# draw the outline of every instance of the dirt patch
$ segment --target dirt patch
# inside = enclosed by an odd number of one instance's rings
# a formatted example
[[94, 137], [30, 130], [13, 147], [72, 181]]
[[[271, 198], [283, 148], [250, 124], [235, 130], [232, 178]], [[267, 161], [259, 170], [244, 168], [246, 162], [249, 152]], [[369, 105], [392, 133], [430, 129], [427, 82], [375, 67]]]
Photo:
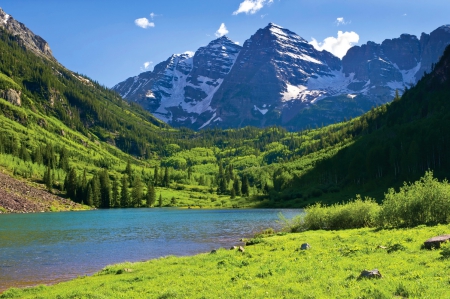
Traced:
[[39, 188], [28, 185], [26, 182], [13, 178], [6, 174], [0, 172], [0, 213], [20, 213], [39, 212], [58, 211], [81, 210], [84, 207], [70, 200], [64, 199]]

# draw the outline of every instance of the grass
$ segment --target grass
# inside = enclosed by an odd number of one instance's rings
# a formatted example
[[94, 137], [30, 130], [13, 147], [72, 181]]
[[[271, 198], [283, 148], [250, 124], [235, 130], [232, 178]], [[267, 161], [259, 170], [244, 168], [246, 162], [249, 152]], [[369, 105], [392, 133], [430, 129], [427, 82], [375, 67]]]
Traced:
[[[192, 257], [175, 257], [171, 256], [140, 263], [126, 263], [107, 267], [91, 277], [84, 277], [52, 286], [42, 286], [26, 289], [11, 289], [2, 294], [0, 298], [443, 298], [448, 297], [448, 288], [450, 279], [447, 255], [440, 255], [441, 250], [425, 250], [420, 248], [424, 241], [433, 236], [448, 233], [450, 226], [445, 225], [430, 227], [422, 226], [410, 229], [378, 230], [368, 228], [340, 231], [310, 231], [294, 234], [278, 235], [261, 239], [256, 245], [246, 246], [244, 253], [234, 250], [220, 249], [213, 253], [200, 254]], [[359, 274], [365, 269], [370, 270], [377, 268], [383, 276], [381, 279], [358, 279]], [[311, 245], [311, 249], [304, 251], [299, 250], [300, 245], [306, 242]]]

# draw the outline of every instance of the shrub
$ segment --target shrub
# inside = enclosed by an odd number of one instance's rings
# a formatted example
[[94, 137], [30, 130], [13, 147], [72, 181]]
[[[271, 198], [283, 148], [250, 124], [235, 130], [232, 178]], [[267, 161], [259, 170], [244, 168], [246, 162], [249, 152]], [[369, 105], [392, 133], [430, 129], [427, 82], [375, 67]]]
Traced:
[[400, 188], [399, 192], [395, 192], [392, 188], [386, 193], [379, 216], [380, 225], [394, 227], [411, 227], [423, 224], [427, 225], [448, 223], [450, 216], [450, 186], [447, 181], [440, 182], [433, 178], [433, 172], [429, 171], [418, 181], [411, 184], [405, 184]]
[[290, 220], [280, 217], [284, 230], [292, 232], [306, 230], [315, 230], [326, 229], [331, 230], [346, 229], [366, 227], [375, 227], [380, 207], [375, 201], [376, 200], [366, 197], [363, 201], [360, 195], [357, 195], [355, 200], [349, 202], [344, 204], [335, 204], [331, 206], [325, 206], [319, 203], [313, 205], [305, 209], [305, 214], [300, 215]]
[[316, 204], [310, 207], [306, 208], [306, 213], [304, 217], [304, 228], [309, 230], [326, 229], [332, 230], [368, 227], [372, 227], [376, 225], [376, 221], [379, 210], [379, 206], [373, 199], [369, 198], [361, 199], [360, 195], [357, 195], [356, 199], [345, 204], [337, 204], [327, 207], [320, 204]]

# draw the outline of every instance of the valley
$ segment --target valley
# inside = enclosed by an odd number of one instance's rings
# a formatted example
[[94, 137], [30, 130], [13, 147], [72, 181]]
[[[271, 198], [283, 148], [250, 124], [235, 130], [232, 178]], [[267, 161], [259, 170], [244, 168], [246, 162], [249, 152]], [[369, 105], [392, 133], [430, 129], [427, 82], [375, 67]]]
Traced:
[[[23, 240], [39, 236], [42, 248], [51, 245], [46, 232], [53, 234], [54, 250], [76, 237], [55, 227], [45, 229], [44, 221], [54, 219], [84, 224], [77, 253], [84, 251], [82, 243], [90, 238], [89, 228], [110, 225], [97, 231], [95, 252], [85, 255], [84, 267], [101, 249], [117, 222], [122, 230], [108, 245], [116, 251], [129, 240], [129, 246], [111, 254], [114, 258], [65, 276], [63, 266], [50, 265], [59, 277], [40, 281], [26, 280], [18, 286], [57, 282], [85, 273], [92, 274], [109, 263], [159, 258], [148, 262], [108, 266], [96, 274], [51, 287], [41, 286], [24, 290], [12, 289], [0, 294], [0, 298], [71, 297], [110, 296], [170, 298], [185, 297], [190, 294], [271, 297], [358, 297], [369, 298], [440, 296], [445, 292], [445, 275], [439, 265], [449, 256], [448, 249], [426, 251], [420, 248], [425, 238], [448, 233], [448, 213], [450, 152], [450, 26], [445, 25], [418, 37], [407, 33], [380, 43], [370, 42], [349, 49], [342, 59], [325, 50], [319, 50], [296, 33], [273, 23], [259, 29], [241, 45], [222, 35], [195, 51], [176, 54], [155, 66], [110, 88], [85, 75], [70, 70], [56, 60], [48, 43], [0, 8], [0, 215], [0, 221], [11, 229], [3, 235], [2, 240], [13, 240], [11, 231], [24, 232], [20, 219], [40, 222], [41, 231], [31, 230]], [[201, 230], [187, 236], [193, 249], [187, 253], [165, 248], [163, 244], [184, 248], [186, 240], [170, 243], [177, 232], [187, 233], [195, 226]], [[151, 242], [141, 245], [139, 238], [151, 238], [169, 228], [176, 230], [157, 240], [158, 253], [147, 255]], [[366, 268], [382, 267], [383, 280], [358, 280], [358, 273]], [[252, 238], [245, 241], [245, 248], [232, 250], [217, 249], [233, 245], [241, 234]], [[263, 215], [245, 223], [240, 227], [240, 213]], [[17, 251], [11, 250], [0, 266], [1, 275]], [[283, 209], [292, 220], [281, 215], [275, 228], [274, 209]], [[232, 227], [216, 224], [218, 239], [211, 225], [220, 217]], [[201, 283], [201, 293], [194, 282], [204, 270], [208, 275]], [[213, 249], [211, 253], [188, 257], [160, 257], [169, 255], [199, 254]], [[302, 251], [297, 248], [304, 242], [311, 242], [313, 250]], [[198, 226], [199, 215], [215, 214]], [[6, 275], [11, 283], [2, 288], [14, 286], [15, 277]], [[39, 212], [84, 211], [79, 213], [40, 213]], [[15, 241], [8, 242], [4, 250], [14, 248]], [[136, 26], [154, 28], [141, 20]], [[176, 216], [164, 225], [168, 213]], [[432, 283], [436, 289], [430, 290], [423, 285]], [[36, 272], [43, 265], [38, 262], [33, 266]], [[295, 218], [292, 208], [303, 214]], [[142, 254], [130, 254], [137, 247]], [[140, 220], [129, 226], [129, 219]], [[67, 258], [63, 251], [57, 258]], [[212, 280], [221, 282], [215, 288]]]

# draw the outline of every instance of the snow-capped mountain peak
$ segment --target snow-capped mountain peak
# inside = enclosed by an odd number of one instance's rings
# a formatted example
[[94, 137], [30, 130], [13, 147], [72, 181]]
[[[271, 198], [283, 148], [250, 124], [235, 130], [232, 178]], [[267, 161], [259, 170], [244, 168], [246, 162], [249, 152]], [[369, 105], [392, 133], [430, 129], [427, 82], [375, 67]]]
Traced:
[[[417, 82], [425, 72], [429, 72], [433, 63], [437, 61], [450, 41], [450, 26], [446, 25], [418, 38], [414, 35], [402, 34], [399, 38], [387, 39], [380, 44], [369, 42], [364, 45], [352, 47], [342, 59], [324, 50], [318, 51], [302, 37], [291, 31], [273, 23], [269, 23], [250, 37], [241, 47], [225, 36], [216, 39], [193, 53], [178, 54], [155, 66], [153, 72], [146, 72], [116, 85], [114, 89], [129, 100], [137, 102], [163, 120], [174, 126], [185, 126], [198, 129], [214, 126], [228, 127], [282, 125], [295, 130], [308, 125], [319, 125], [339, 121], [346, 117], [356, 116], [376, 105], [392, 100], [396, 90], [400, 92]], [[310, 109], [323, 104], [328, 103], [326, 108]], [[304, 114], [309, 109], [320, 112], [312, 112]]]

